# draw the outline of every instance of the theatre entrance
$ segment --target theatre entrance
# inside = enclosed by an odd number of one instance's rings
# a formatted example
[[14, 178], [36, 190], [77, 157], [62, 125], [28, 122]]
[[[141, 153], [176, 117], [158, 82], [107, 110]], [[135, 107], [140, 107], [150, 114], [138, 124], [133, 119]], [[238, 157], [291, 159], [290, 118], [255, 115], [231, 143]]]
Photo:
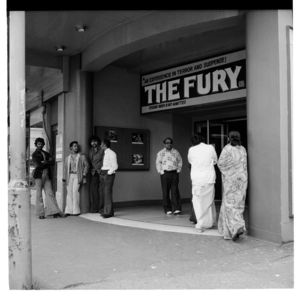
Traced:
[[[247, 122], [246, 117], [239, 117], [237, 118], [214, 120], [196, 121], [194, 124], [194, 131], [202, 134], [204, 138], [206, 143], [214, 146], [218, 157], [219, 157], [223, 148], [228, 142], [228, 135], [230, 131], [235, 130], [239, 131], [241, 135], [241, 141], [247, 152]], [[222, 185], [221, 174], [217, 166], [215, 166], [217, 178], [216, 177], [215, 192], [215, 201], [222, 201]], [[246, 203], [248, 197], [246, 195]]]

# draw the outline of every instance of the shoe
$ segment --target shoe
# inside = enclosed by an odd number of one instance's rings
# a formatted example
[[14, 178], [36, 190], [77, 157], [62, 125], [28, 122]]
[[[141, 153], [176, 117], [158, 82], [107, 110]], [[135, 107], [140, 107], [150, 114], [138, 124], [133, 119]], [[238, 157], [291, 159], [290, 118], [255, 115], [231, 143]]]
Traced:
[[170, 211], [166, 212], [167, 215], [171, 215], [172, 213], [172, 211]]
[[109, 218], [113, 216], [109, 215], [102, 214], [101, 217], [104, 218]]
[[180, 215], [181, 213], [181, 211], [180, 210], [176, 210], [174, 213], [174, 215]]
[[235, 236], [233, 238], [232, 236], [232, 241], [235, 241], [239, 239], [239, 236], [244, 234], [244, 229], [243, 228], [239, 228]]
[[55, 218], [60, 217], [61, 218], [65, 218], [68, 216], [65, 214], [61, 213], [57, 213], [52, 216]]
[[239, 234], [236, 234], [233, 238], [232, 236], [232, 241], [237, 241], [239, 238]]
[[45, 217], [43, 216], [39, 216], [39, 219], [45, 219]]

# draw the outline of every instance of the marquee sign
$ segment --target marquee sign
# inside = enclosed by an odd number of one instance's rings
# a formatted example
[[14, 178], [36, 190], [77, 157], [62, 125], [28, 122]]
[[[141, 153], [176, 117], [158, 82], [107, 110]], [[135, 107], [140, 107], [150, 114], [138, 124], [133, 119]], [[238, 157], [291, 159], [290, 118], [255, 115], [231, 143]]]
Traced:
[[246, 52], [244, 50], [192, 63], [178, 67], [171, 68], [166, 70], [141, 76], [141, 112], [142, 114], [202, 104], [239, 98], [246, 97]]

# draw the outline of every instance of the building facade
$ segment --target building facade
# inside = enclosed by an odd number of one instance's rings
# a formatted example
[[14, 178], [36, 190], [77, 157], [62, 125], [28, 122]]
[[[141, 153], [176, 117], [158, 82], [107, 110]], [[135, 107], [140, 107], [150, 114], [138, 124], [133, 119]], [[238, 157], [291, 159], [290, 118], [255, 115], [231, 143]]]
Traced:
[[[56, 158], [54, 185], [59, 204], [64, 210], [66, 191], [62, 183], [63, 159], [69, 152], [69, 143], [74, 140], [78, 141], [82, 151], [87, 154], [90, 147], [88, 142], [91, 135], [98, 134], [102, 140], [106, 131], [111, 131], [117, 135], [112, 147], [116, 152], [122, 166], [117, 173], [114, 188], [114, 202], [120, 206], [158, 203], [161, 199], [161, 186], [155, 166], [156, 153], [164, 147], [162, 141], [169, 136], [174, 139], [174, 147], [182, 154], [183, 164], [179, 186], [182, 199], [189, 203], [191, 196], [191, 189], [189, 169], [187, 158], [191, 134], [196, 131], [203, 133], [208, 143], [213, 144], [219, 155], [223, 146], [227, 143], [227, 133], [234, 128], [241, 132], [242, 142], [248, 153], [249, 184], [247, 198], [249, 235], [262, 240], [279, 243], [285, 243], [294, 240], [293, 226], [292, 161], [292, 35], [293, 24], [292, 10], [256, 10], [250, 11], [225, 10], [151, 11], [112, 28], [94, 39], [78, 53], [68, 56], [43, 58], [42, 52], [26, 50], [26, 66], [51, 68], [52, 83], [41, 83], [41, 91], [31, 91], [27, 92], [26, 111], [30, 118], [30, 127], [38, 127], [43, 120], [50, 149]], [[81, 207], [83, 213], [89, 212], [89, 185], [82, 188]], [[216, 202], [222, 201], [220, 175], [219, 173], [216, 188]], [[138, 134], [142, 134], [142, 143], [134, 144], [132, 138]]]

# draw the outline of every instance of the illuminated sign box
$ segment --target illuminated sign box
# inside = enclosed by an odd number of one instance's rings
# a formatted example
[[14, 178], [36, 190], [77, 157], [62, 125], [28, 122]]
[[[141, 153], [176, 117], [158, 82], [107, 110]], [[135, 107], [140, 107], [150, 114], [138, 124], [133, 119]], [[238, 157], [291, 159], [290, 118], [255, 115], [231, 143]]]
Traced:
[[141, 114], [167, 110], [221, 101], [246, 97], [246, 52], [244, 50], [200, 61], [177, 67], [172, 68], [162, 71], [141, 76]]

